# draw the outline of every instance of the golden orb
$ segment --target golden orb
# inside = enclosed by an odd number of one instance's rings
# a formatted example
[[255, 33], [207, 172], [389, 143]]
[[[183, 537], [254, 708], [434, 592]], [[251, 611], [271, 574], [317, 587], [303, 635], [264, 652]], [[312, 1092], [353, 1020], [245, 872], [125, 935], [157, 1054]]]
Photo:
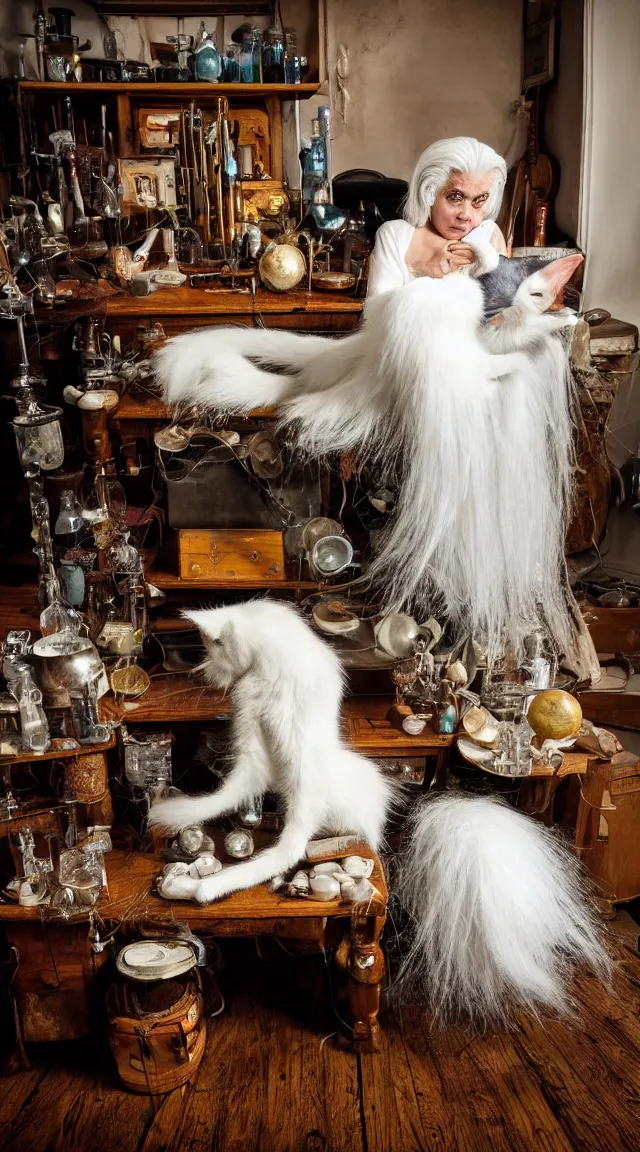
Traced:
[[260, 278], [266, 287], [274, 291], [282, 292], [290, 290], [296, 287], [305, 275], [306, 269], [306, 264], [304, 256], [298, 247], [292, 244], [273, 244], [265, 250], [258, 267]]
[[582, 710], [576, 698], [564, 690], [551, 689], [542, 692], [534, 697], [527, 714], [528, 723], [536, 735], [542, 739], [562, 740], [576, 735], [582, 725]]

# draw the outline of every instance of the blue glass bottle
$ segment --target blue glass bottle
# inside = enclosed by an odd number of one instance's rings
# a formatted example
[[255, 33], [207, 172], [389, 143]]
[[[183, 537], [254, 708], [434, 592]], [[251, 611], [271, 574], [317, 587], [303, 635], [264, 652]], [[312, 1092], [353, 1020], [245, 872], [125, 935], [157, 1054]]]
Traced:
[[315, 118], [312, 122], [312, 136], [308, 147], [303, 149], [301, 154], [302, 178], [302, 191], [303, 203], [305, 207], [314, 201], [315, 194], [326, 184], [326, 163], [325, 142], [322, 134], [319, 120]]

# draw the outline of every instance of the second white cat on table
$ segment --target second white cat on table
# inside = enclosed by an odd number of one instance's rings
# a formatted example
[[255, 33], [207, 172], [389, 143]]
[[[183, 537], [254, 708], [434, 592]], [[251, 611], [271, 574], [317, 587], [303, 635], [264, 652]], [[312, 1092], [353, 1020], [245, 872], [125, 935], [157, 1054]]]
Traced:
[[255, 857], [202, 880], [193, 894], [199, 902], [209, 902], [234, 891], [250, 888], [292, 868], [304, 857], [307, 841], [321, 834], [357, 834], [375, 850], [379, 845], [393, 789], [374, 762], [350, 751], [342, 740], [338, 725], [343, 682], [339, 658], [315, 635], [291, 606], [267, 600], [184, 614], [199, 627], [209, 655], [203, 669], [212, 686], [231, 691], [234, 708], [233, 729], [235, 763], [224, 783], [211, 795], [168, 798], [152, 806], [149, 821], [173, 831], [235, 812], [241, 805], [266, 792], [275, 792], [285, 800], [285, 824], [277, 843]]

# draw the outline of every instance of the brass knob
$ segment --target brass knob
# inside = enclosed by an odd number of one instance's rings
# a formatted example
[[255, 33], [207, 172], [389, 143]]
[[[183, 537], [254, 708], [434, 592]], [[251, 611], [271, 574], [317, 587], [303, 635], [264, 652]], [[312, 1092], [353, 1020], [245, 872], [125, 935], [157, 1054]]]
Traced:
[[191, 566], [191, 574], [196, 575], [200, 574], [201, 570], [201, 565], [197, 563], [192, 563]]

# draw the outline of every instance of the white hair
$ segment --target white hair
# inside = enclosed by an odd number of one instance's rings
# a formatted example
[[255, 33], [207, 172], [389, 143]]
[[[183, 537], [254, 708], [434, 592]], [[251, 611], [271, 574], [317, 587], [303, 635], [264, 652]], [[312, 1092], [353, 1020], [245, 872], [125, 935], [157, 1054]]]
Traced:
[[507, 173], [506, 161], [492, 148], [471, 137], [456, 137], [437, 141], [424, 150], [418, 159], [411, 178], [404, 208], [404, 218], [415, 227], [422, 227], [430, 218], [432, 208], [437, 196], [446, 183], [451, 173], [491, 172], [495, 174], [484, 212], [485, 218], [495, 220], [500, 209]]

